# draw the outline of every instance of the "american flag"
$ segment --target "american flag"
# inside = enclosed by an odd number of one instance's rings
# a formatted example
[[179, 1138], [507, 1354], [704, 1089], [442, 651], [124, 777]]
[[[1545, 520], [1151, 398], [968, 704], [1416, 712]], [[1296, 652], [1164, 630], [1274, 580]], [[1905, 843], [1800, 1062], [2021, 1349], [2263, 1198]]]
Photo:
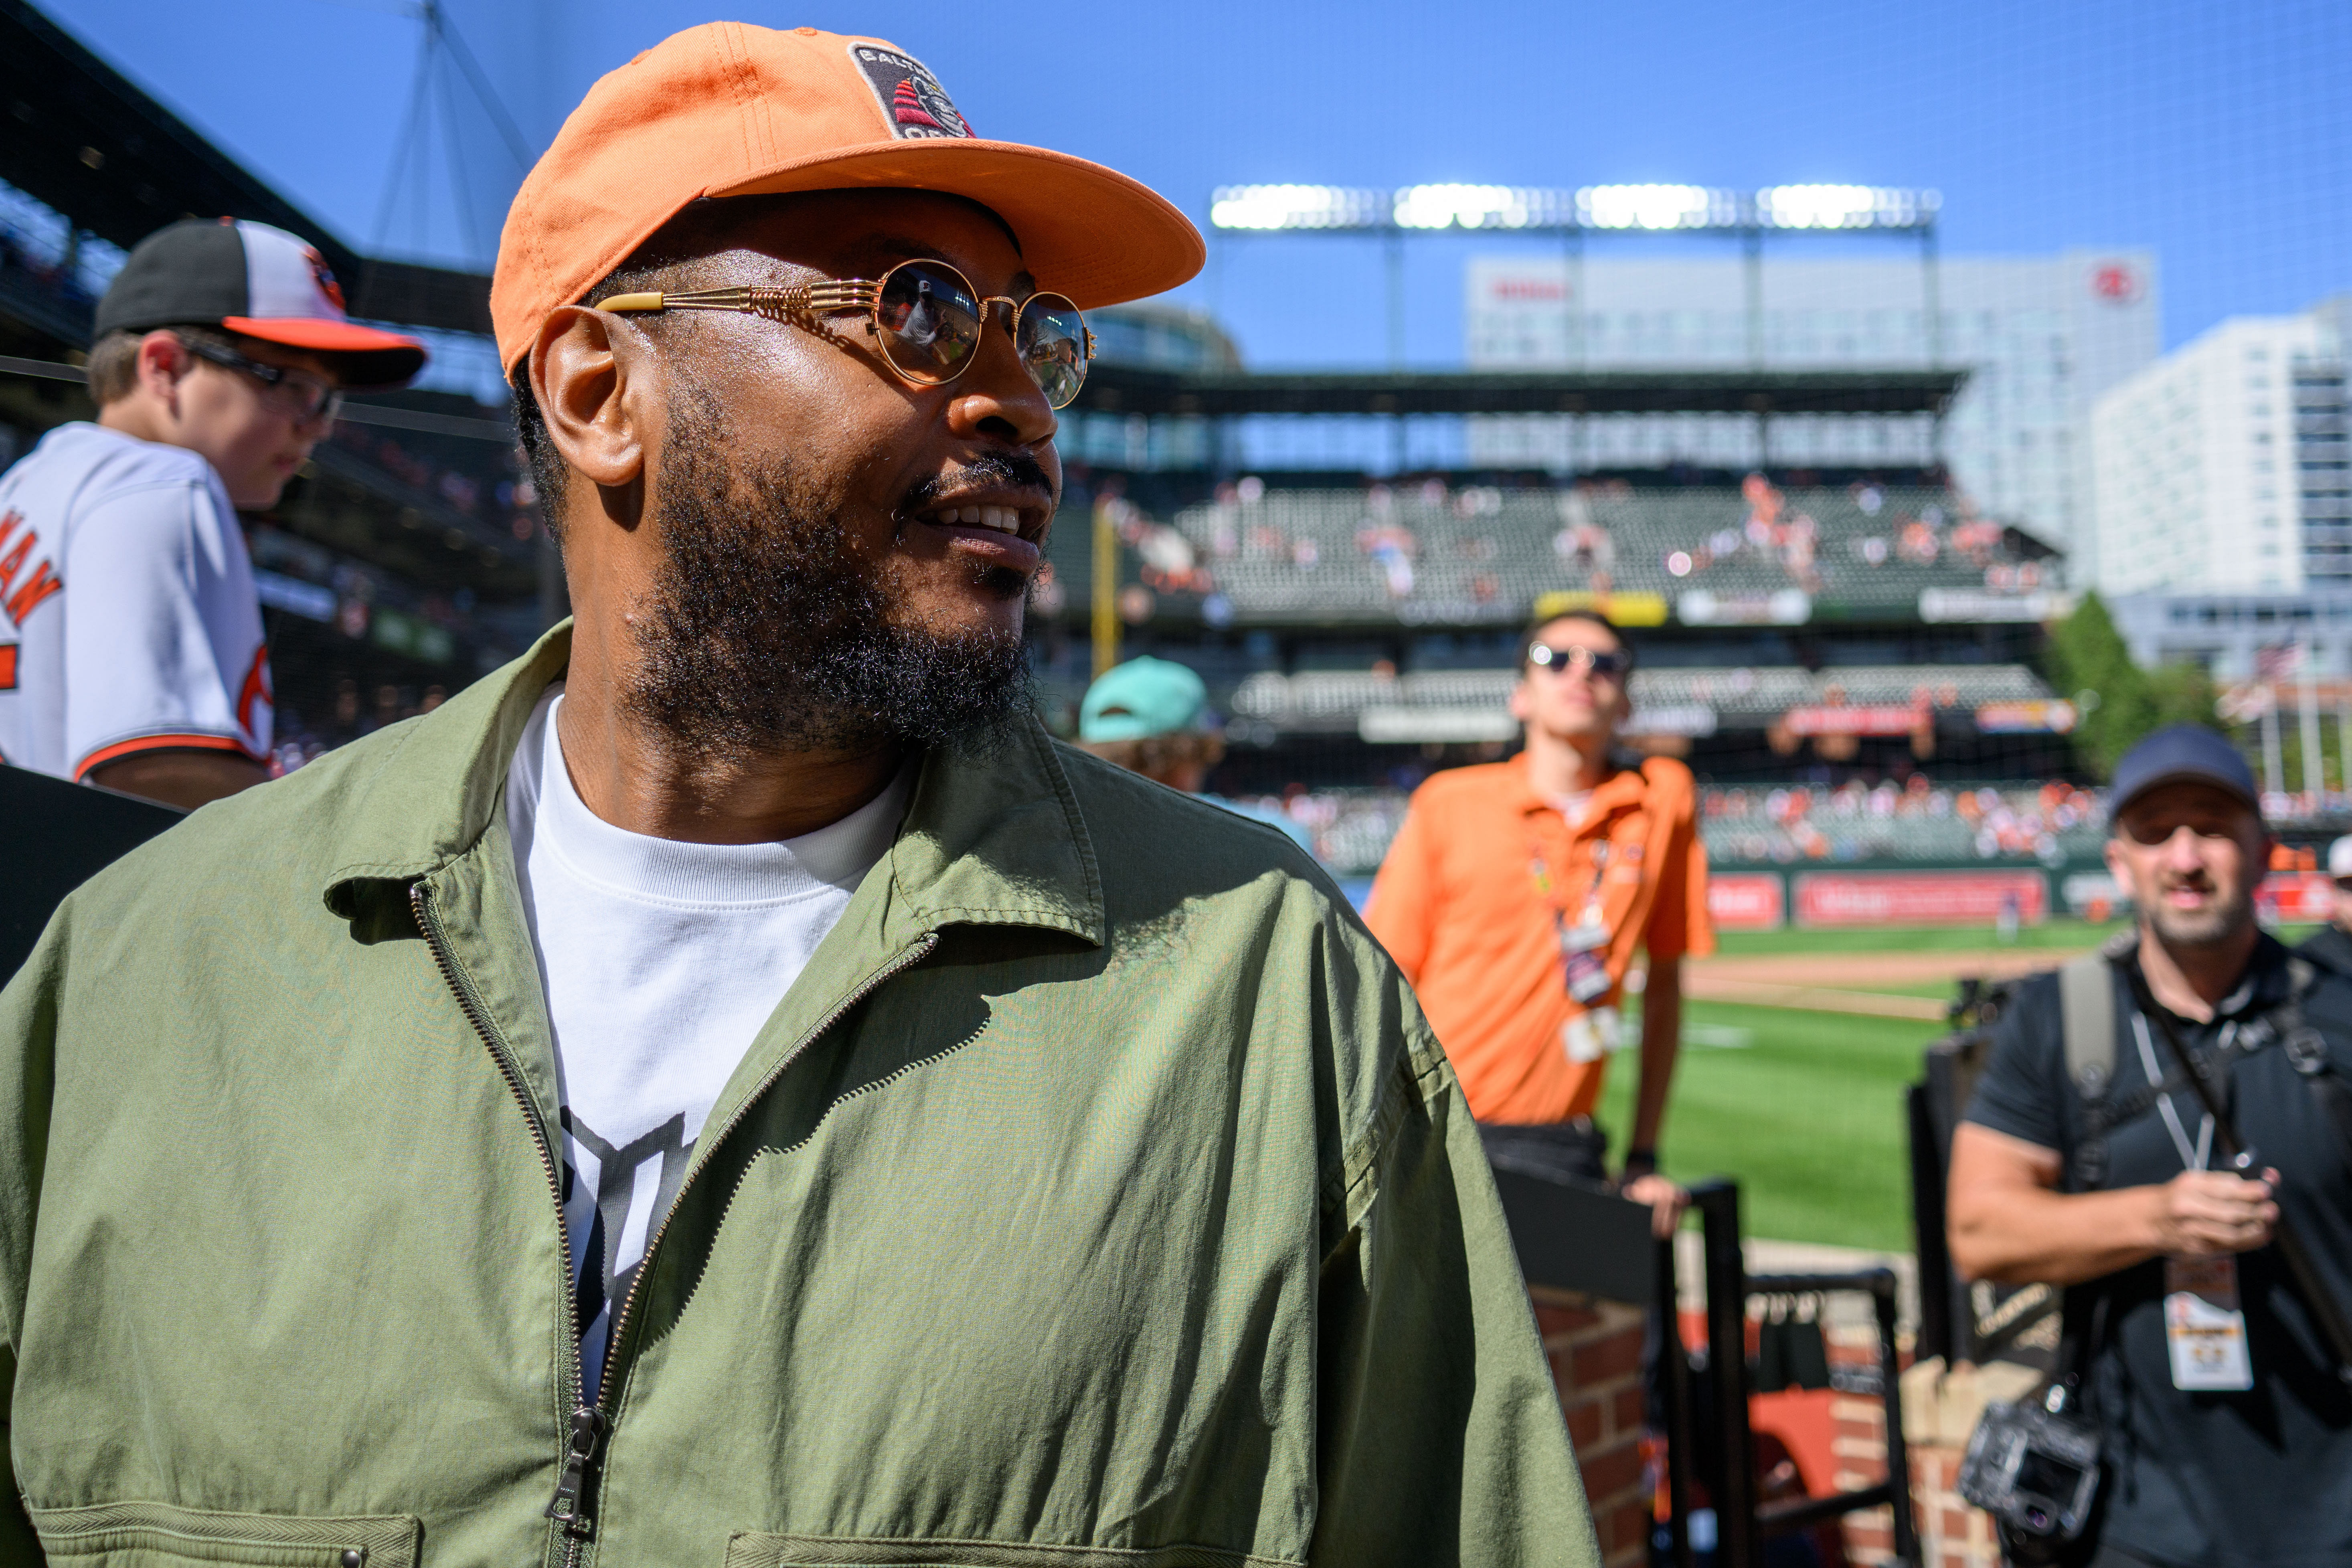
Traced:
[[2301, 667], [2303, 653], [2301, 645], [2295, 644], [2256, 649], [2255, 660], [2257, 678], [2267, 682], [2284, 679], [2295, 674]]

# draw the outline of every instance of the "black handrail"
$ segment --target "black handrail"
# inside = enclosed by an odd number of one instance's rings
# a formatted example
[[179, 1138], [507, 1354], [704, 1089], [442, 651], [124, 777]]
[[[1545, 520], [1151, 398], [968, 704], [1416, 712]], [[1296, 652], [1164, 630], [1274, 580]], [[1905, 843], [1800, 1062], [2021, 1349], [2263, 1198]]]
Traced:
[[[1846, 1273], [1799, 1273], [1748, 1277], [1740, 1247], [1739, 1196], [1736, 1184], [1716, 1180], [1691, 1188], [1693, 1206], [1700, 1213], [1706, 1289], [1707, 1371], [1714, 1391], [1720, 1441], [1706, 1478], [1716, 1506], [1718, 1563], [1725, 1568], [1757, 1568], [1764, 1539], [1851, 1512], [1891, 1505], [1895, 1560], [1916, 1565], [1920, 1558], [1902, 1416], [1896, 1333], [1896, 1277], [1885, 1267]], [[1762, 1505], [1758, 1502], [1748, 1402], [1751, 1393], [1745, 1330], [1747, 1302], [1753, 1294], [1820, 1295], [1853, 1290], [1872, 1296], [1878, 1333], [1881, 1393], [1885, 1428], [1886, 1479], [1869, 1487]], [[1679, 1339], [1672, 1346], [1680, 1360]]]
[[1664, 1381], [1666, 1476], [1669, 1505], [1668, 1542], [1675, 1568], [1696, 1568], [1696, 1553], [1688, 1528], [1695, 1482], [1691, 1366], [1681, 1339], [1676, 1258], [1672, 1237], [1654, 1241], [1654, 1258], [1658, 1276], [1654, 1296], [1653, 1332]]

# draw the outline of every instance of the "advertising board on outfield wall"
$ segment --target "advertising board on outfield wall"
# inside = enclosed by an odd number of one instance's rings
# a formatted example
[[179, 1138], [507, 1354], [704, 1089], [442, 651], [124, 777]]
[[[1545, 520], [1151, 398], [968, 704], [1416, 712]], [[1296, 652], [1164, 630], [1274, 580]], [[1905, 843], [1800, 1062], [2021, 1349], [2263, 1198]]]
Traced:
[[2328, 876], [2316, 870], [2268, 873], [2255, 892], [2258, 915], [2267, 923], [2326, 922], [2334, 917], [2335, 889]]
[[1718, 931], [1778, 930], [1785, 921], [1785, 903], [1782, 879], [1777, 872], [1710, 874], [1707, 885], [1708, 915]]
[[[1710, 917], [1717, 931], [1769, 931], [1792, 923], [1804, 930], [1872, 926], [1995, 925], [2006, 899], [2012, 899], [2021, 923], [2037, 923], [2057, 913], [2100, 922], [2129, 914], [2130, 901], [2111, 874], [2095, 861], [2078, 858], [2045, 870], [2034, 868], [1717, 871], [1709, 875], [1707, 899]], [[2267, 874], [2254, 893], [2259, 918], [2268, 925], [2321, 923], [2334, 916], [2333, 882], [2319, 871], [2279, 871]]]
[[2048, 915], [2048, 880], [2041, 870], [1999, 870], [1921, 872], [1801, 872], [1793, 878], [1795, 924], [1803, 928], [1864, 926], [1990, 925], [2000, 920], [2005, 904], [2012, 904], [2018, 921], [2036, 924]]
[[1782, 719], [1789, 732], [1799, 736], [1842, 735], [1900, 736], [1934, 724], [1934, 710], [1924, 705], [1882, 704], [1849, 706], [1819, 704], [1792, 707]]
[[1533, 604], [1533, 616], [1539, 620], [1570, 614], [1580, 609], [1597, 609], [1619, 626], [1650, 626], [1664, 625], [1669, 617], [1669, 606], [1664, 595], [1650, 592], [1598, 593], [1587, 590], [1556, 590], [1538, 595]]
[[2037, 623], [2060, 618], [2072, 612], [2074, 596], [2061, 592], [2042, 591], [2011, 594], [1965, 588], [1931, 588], [1921, 591], [1917, 610], [1922, 620], [1928, 623]]

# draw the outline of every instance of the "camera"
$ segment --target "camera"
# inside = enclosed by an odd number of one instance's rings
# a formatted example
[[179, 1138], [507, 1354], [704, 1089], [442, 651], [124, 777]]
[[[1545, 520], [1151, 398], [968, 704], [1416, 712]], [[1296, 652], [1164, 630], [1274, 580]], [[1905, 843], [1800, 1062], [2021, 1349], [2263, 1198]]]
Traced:
[[2080, 1539], [2090, 1520], [2099, 1480], [2100, 1443], [2095, 1428], [2072, 1413], [2065, 1387], [2054, 1385], [2042, 1402], [1989, 1405], [1966, 1450], [1958, 1483], [1960, 1494], [2000, 1521], [2005, 1543], [2038, 1547], [2053, 1553]]

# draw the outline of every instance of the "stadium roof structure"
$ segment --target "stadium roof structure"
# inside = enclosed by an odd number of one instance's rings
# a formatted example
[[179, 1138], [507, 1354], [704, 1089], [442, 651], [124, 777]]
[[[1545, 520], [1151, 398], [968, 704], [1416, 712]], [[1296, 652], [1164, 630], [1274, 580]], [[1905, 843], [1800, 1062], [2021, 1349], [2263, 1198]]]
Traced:
[[1097, 362], [1076, 406], [1082, 411], [1168, 416], [1589, 414], [1942, 415], [1968, 379], [1966, 370], [1926, 368], [1787, 370], [1657, 368], [1571, 371], [1181, 373]]
[[125, 248], [164, 225], [185, 216], [232, 215], [272, 224], [310, 239], [351, 289], [353, 314], [419, 327], [488, 333], [488, 278], [455, 269], [364, 257], [213, 145], [200, 133], [22, 0], [0, 0], [0, 103], [7, 131], [0, 138], [0, 178], [70, 218], [79, 227]]

